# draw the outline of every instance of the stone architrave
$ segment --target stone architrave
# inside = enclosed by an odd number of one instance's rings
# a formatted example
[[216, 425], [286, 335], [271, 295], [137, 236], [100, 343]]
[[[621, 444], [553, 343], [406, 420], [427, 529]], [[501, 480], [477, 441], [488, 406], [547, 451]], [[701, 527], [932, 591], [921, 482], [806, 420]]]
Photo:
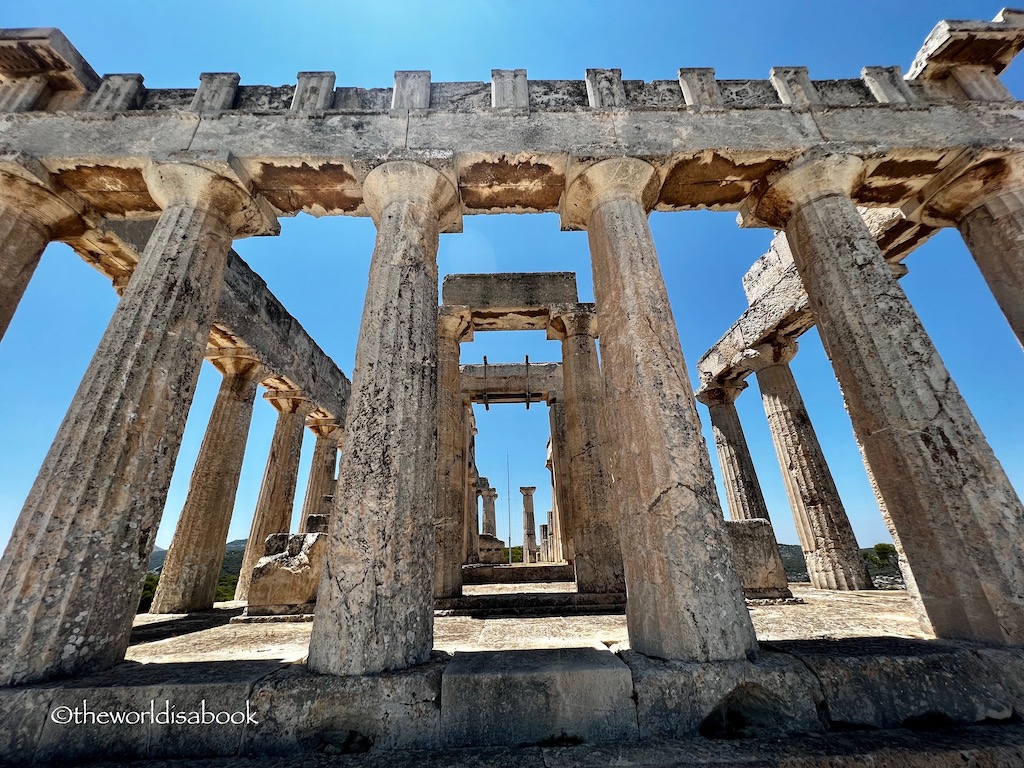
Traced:
[[434, 579], [434, 598], [456, 597], [462, 595], [462, 561], [466, 473], [465, 408], [462, 400], [460, 366], [460, 345], [463, 339], [470, 340], [472, 336], [469, 313], [455, 311], [451, 312], [443, 311], [438, 318], [438, 415], [437, 438], [438, 493], [435, 522], [436, 553]]
[[315, 671], [340, 675], [375, 673], [422, 663], [429, 657], [433, 638], [434, 519], [437, 500], [437, 445], [438, 274], [436, 261], [439, 232], [458, 222], [457, 191], [446, 177], [429, 166], [409, 161], [390, 161], [371, 170], [363, 184], [364, 201], [378, 229], [358, 343], [328, 550], [309, 649], [308, 667]]
[[578, 591], [586, 593], [621, 593], [625, 591], [621, 546], [603, 447], [609, 441], [603, 433], [603, 388], [596, 346], [597, 331], [596, 314], [590, 305], [578, 305], [571, 308], [559, 309], [552, 319], [550, 336], [561, 337], [562, 346], [563, 404], [565, 409], [570, 503], [576, 513], [573, 518], [574, 564]]
[[498, 494], [496, 490], [492, 487], [488, 487], [482, 493], [483, 505], [482, 534], [496, 537], [496, 501]]
[[769, 515], [735, 405], [736, 398], [747, 386], [745, 382], [738, 382], [734, 385], [710, 388], [698, 395], [698, 399], [708, 407], [731, 520], [765, 519], [770, 520]]
[[330, 507], [324, 498], [333, 496], [338, 453], [338, 446], [342, 430], [338, 422], [332, 419], [307, 419], [307, 425], [316, 436], [308, 480], [304, 497], [299, 528], [299, 533], [308, 533], [308, 519], [314, 515], [330, 515]]
[[859, 590], [873, 587], [851, 525], [789, 365], [797, 350], [797, 342], [781, 339], [776, 343], [767, 344], [752, 351], [747, 362], [755, 369], [764, 407], [812, 585], [820, 589]]
[[601, 338], [601, 357], [609, 422], [616, 424], [616, 439], [607, 447], [613, 484], [623, 484], [614, 493], [621, 524], [620, 532], [628, 597], [627, 620], [631, 648], [641, 653], [666, 659], [709, 660], [743, 659], [756, 652], [757, 643], [724, 531], [724, 522], [696, 409], [694, 397], [647, 218], [659, 191], [658, 170], [642, 160], [626, 158], [599, 161], [572, 179], [563, 204], [563, 225], [586, 229], [589, 239]]
[[154, 163], [143, 171], [147, 186], [163, 212], [104, 334], [25, 503], [0, 564], [0, 685], [21, 684], [109, 668], [123, 659], [203, 356], [220, 293], [232, 237], [273, 231], [277, 225], [267, 207], [250, 197], [245, 173], [231, 158], [208, 161], [216, 171], [185, 163], [184, 156], [176, 163]]
[[290, 532], [306, 416], [315, 408], [300, 391], [270, 391], [263, 396], [274, 405], [278, 415], [260, 490], [234, 596], [235, 600], [247, 600], [249, 586], [256, 563], [264, 556], [266, 538], [273, 534]]
[[939, 637], [1012, 645], [1024, 644], [1024, 548], [1024, 508], [899, 283], [893, 277], [849, 195], [862, 176], [863, 164], [859, 158], [808, 154], [779, 176], [749, 213], [765, 224], [784, 228], [823, 341], [844, 394], [855, 431], [904, 550], [932, 629]]
[[212, 359], [223, 375], [221, 385], [193, 471], [188, 494], [178, 520], [173, 539], [162, 568], [150, 613], [185, 613], [212, 608], [215, 599], [251, 421], [255, 396], [263, 368], [251, 350], [229, 349]]
[[520, 487], [520, 491], [523, 496], [523, 564], [536, 563], [538, 550], [537, 545], [533, 495], [537, 487]]
[[76, 195], [57, 184], [37, 160], [20, 154], [0, 153], [0, 339], [2, 339], [46, 247], [51, 240], [81, 233], [85, 227], [86, 205]]

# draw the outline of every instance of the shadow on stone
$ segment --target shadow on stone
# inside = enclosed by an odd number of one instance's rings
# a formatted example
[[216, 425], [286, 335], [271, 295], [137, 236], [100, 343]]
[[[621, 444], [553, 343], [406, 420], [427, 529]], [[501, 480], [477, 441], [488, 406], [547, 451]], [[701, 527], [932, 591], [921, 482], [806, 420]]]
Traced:
[[133, 627], [130, 635], [129, 646], [172, 638], [221, 626], [230, 622], [231, 618], [242, 614], [243, 608], [222, 608], [196, 612], [160, 621], [143, 624]]
[[699, 725], [699, 733], [706, 738], [719, 739], [738, 739], [774, 737], [785, 735], [785, 731], [779, 725], [787, 717], [787, 708], [784, 702], [759, 685], [747, 683], [735, 687]]

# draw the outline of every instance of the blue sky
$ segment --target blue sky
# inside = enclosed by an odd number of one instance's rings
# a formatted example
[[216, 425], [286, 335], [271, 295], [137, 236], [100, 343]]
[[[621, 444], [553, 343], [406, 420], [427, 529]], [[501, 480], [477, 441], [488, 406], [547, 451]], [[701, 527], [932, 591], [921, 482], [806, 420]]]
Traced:
[[[201, 71], [238, 71], [243, 85], [293, 83], [298, 70], [335, 70], [338, 86], [390, 87], [395, 69], [430, 69], [434, 80], [487, 81], [492, 68], [526, 68], [532, 79], [581, 79], [587, 67], [621, 67], [625, 79], [673, 79], [679, 67], [712, 66], [720, 78], [766, 78], [771, 66], [804, 65], [815, 79], [857, 76], [864, 65], [908, 65], [930, 29], [942, 18], [991, 19], [1000, 4], [966, 1], [653, 3], [590, 2], [270, 3], [25, 2], [9, 0], [0, 11], [0, 27], [59, 26], [100, 74], [141, 72], [148, 87], [196, 87]], [[0, 543], [4, 542], [117, 301], [110, 284], [63, 245], [49, 247], [0, 348], [0, 363], [9, 390], [0, 399]], [[1024, 490], [1023, 402], [1024, 356], [956, 231], [943, 231], [906, 260], [911, 273], [901, 282], [1019, 493]], [[340, 367], [351, 374], [374, 231], [369, 218], [282, 219], [282, 236], [239, 241], [235, 247]], [[691, 376], [696, 382], [695, 363], [746, 307], [739, 278], [768, 247], [770, 231], [737, 229], [734, 213], [654, 213], [650, 219]], [[560, 233], [556, 215], [466, 217], [462, 234], [441, 236], [440, 273], [573, 270], [578, 276], [581, 301], [594, 299], [585, 233]], [[860, 543], [864, 546], [889, 539], [866, 479], [833, 373], [815, 332], [804, 335], [793, 369]], [[550, 480], [544, 467], [548, 409], [505, 405], [477, 409], [479, 469], [498, 490], [498, 535], [507, 537], [506, 454], [511, 466], [513, 544], [522, 542], [520, 486], [535, 485], [538, 524], [550, 506]], [[783, 543], [798, 542], [754, 379], [737, 404], [777, 533]], [[217, 371], [204, 363], [157, 542], [168, 547], [219, 382]], [[257, 402], [229, 538], [247, 537], [275, 418], [271, 405]], [[462, 349], [462, 362], [559, 360], [559, 345], [536, 333], [480, 333]], [[314, 437], [307, 432], [295, 511], [300, 510]], [[1024, 81], [1013, 66], [1003, 78], [1013, 93], [1024, 96]], [[712, 452], [706, 408], [698, 406]]]

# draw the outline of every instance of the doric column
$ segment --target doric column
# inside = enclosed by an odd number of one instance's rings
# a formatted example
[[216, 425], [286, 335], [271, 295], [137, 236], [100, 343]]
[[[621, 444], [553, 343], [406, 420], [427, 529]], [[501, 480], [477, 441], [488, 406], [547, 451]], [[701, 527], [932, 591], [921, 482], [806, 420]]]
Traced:
[[73, 193], [57, 184], [36, 159], [20, 154], [0, 152], [0, 339], [2, 339], [46, 247], [50, 240], [81, 233], [84, 229], [83, 215], [87, 206]]
[[958, 228], [981, 273], [1020, 343], [1024, 346], [1024, 155], [983, 159], [952, 182], [942, 188], [913, 213], [927, 223], [940, 226], [952, 225]]
[[306, 417], [315, 407], [299, 391], [269, 391], [264, 396], [279, 412], [248, 539], [243, 557], [234, 599], [247, 601], [249, 588], [256, 563], [264, 556], [266, 538], [273, 534], [290, 532]]
[[812, 585], [820, 589], [872, 589], [872, 583], [849, 520], [789, 365], [797, 350], [795, 341], [782, 340], [758, 348], [749, 361], [755, 369], [762, 399]]
[[820, 334], [844, 394], [854, 427], [907, 557], [934, 633], [941, 637], [1005, 644], [1024, 644], [1024, 548], [1024, 508], [898, 282], [892, 276], [877, 245], [848, 195], [860, 181], [863, 166], [859, 159], [809, 155], [779, 177], [753, 213], [766, 224], [783, 226], [810, 301]]
[[588, 230], [601, 335], [601, 350], [609, 424], [613, 415], [617, 431], [607, 453], [613, 484], [624, 484], [614, 494], [617, 503], [628, 597], [627, 618], [631, 648], [642, 653], [668, 659], [713, 660], [740, 659], [757, 650], [754, 632], [733, 563], [692, 390], [647, 217], [660, 189], [657, 169], [641, 160], [621, 158], [602, 161], [586, 169], [571, 182], [564, 205], [563, 224]]
[[303, 503], [299, 528], [299, 532], [307, 532], [307, 520], [312, 515], [330, 515], [331, 507], [324, 497], [333, 496], [338, 454], [338, 444], [342, 434], [342, 428], [336, 419], [307, 419], [307, 426], [316, 436], [308, 480]]
[[492, 487], [488, 487], [482, 492], [483, 508], [482, 531], [484, 535], [488, 535], [496, 537], [496, 501], [498, 494], [496, 490]]
[[558, 562], [563, 558], [560, 550], [561, 544], [561, 539], [559, 527], [558, 497], [555, 485], [555, 480], [554, 465], [552, 453], [552, 443], [550, 438], [547, 444], [547, 457], [545, 466], [549, 471], [551, 478], [552, 504], [552, 508], [549, 519], [549, 534], [552, 540], [549, 551], [551, 556], [552, 561]]
[[548, 541], [549, 537], [548, 533], [549, 527], [547, 524], [541, 524], [540, 529], [539, 558], [539, 562], [549, 562], [550, 558], [548, 548]]
[[465, 410], [461, 394], [460, 353], [460, 342], [472, 339], [471, 319], [468, 312], [444, 309], [438, 317], [438, 352], [437, 501], [435, 523], [436, 552], [434, 576], [434, 598], [456, 597], [462, 594], [462, 561], [466, 471]]
[[548, 336], [562, 339], [563, 404], [565, 409], [570, 503], [574, 511], [572, 535], [574, 543], [576, 583], [579, 591], [587, 593], [621, 593], [625, 591], [622, 557], [615, 509], [610, 498], [610, 480], [604, 454], [605, 426], [602, 422], [604, 394], [596, 348], [597, 318], [592, 305], [577, 305], [553, 310]]
[[551, 434], [553, 497], [557, 501], [559, 535], [562, 558], [571, 564], [574, 560], [574, 543], [572, 538], [573, 512], [569, 491], [569, 464], [567, 452], [566, 419], [564, 403], [556, 400], [549, 403], [549, 418]]
[[471, 405], [465, 405], [465, 441], [466, 471], [465, 478], [462, 546], [463, 552], [462, 563], [474, 564], [479, 562], [479, 519], [480, 499], [482, 488], [488, 486], [486, 479], [480, 477], [475, 460], [475, 436], [477, 431]]
[[232, 349], [219, 351], [213, 362], [224, 375], [193, 471], [189, 488], [160, 577], [150, 613], [184, 613], [212, 608], [216, 593], [249, 431], [258, 382], [264, 370], [251, 350]]
[[343, 446], [335, 509], [343, 513], [334, 515], [309, 650], [308, 665], [314, 671], [336, 674], [364, 674], [405, 667], [425, 661], [431, 652], [433, 623], [434, 523], [437, 495], [437, 444], [438, 275], [436, 260], [439, 232], [458, 220], [457, 194], [451, 183], [434, 168], [408, 161], [392, 161], [372, 169], [363, 183], [364, 202], [378, 228], [360, 330]]
[[761, 518], [770, 520], [767, 508], [738, 415], [735, 403], [736, 398], [747, 386], [745, 382], [737, 382], [728, 386], [715, 386], [702, 391], [697, 398], [708, 407], [731, 520], [741, 520]]
[[185, 423], [221, 290], [232, 237], [243, 233], [268, 232], [277, 226], [269, 212], [251, 199], [241, 169], [229, 160], [210, 170], [182, 163], [149, 165], [143, 172], [150, 191], [163, 212], [136, 268], [136, 273], [115, 311], [30, 492], [0, 564], [0, 685], [30, 682], [106, 668], [123, 659]]
[[519, 487], [523, 497], [523, 564], [537, 562], [537, 554], [536, 531], [533, 496], [537, 487]]

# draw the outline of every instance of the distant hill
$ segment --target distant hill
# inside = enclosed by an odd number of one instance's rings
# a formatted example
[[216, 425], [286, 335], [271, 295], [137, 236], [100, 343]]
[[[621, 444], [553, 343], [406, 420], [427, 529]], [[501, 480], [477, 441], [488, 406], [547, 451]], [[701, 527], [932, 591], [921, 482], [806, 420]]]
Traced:
[[[807, 581], [808, 577], [806, 563], [801, 546], [794, 544], [779, 544], [780, 555], [789, 581]], [[894, 567], [877, 567], [871, 561], [867, 560], [869, 573], [873, 576], [890, 576], [894, 577], [900, 575], [898, 568]], [[867, 553], [872, 552], [872, 548], [863, 548], [859, 551], [866, 558]]]
[[[242, 559], [248, 539], [240, 539], [227, 542], [225, 549], [225, 556], [221, 571], [222, 575], [228, 575], [237, 576], [240, 571]], [[155, 547], [149, 562], [148, 572], [153, 573], [159, 573], [167, 556], [167, 550], [159, 547]]]

